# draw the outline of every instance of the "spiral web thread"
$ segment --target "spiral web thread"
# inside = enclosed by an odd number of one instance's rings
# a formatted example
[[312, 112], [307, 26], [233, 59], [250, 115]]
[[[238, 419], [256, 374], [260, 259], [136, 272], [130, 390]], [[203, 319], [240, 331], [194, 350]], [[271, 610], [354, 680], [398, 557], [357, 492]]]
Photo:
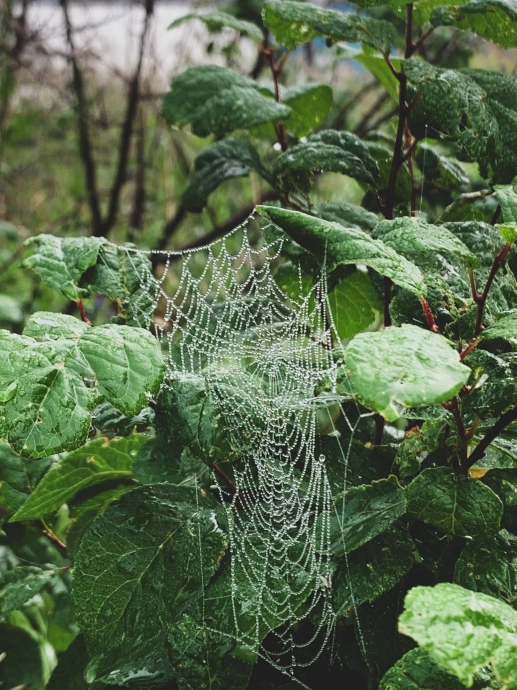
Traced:
[[[233, 464], [233, 492], [215, 476], [228, 515], [233, 627], [232, 638], [296, 680], [296, 667], [309, 665], [320, 655], [332, 636], [335, 617], [331, 602], [330, 523], [332, 498], [323, 455], [315, 456], [318, 423], [325, 415], [332, 424], [330, 407], [340, 405], [341, 399], [336, 392], [337, 366], [327, 305], [325, 271], [309, 293], [302, 289], [300, 273], [298, 297], [289, 300], [274, 279], [284, 240], [280, 238], [256, 248], [251, 247], [247, 229], [251, 218], [222, 239], [197, 250], [164, 254], [165, 262], [161, 277], [155, 278], [148, 270], [142, 277], [142, 315], [152, 324], [168, 347], [169, 355], [163, 387], [201, 375], [215, 400], [240, 460]], [[293, 635], [293, 626], [309, 617], [314, 626], [306, 639]], [[261, 639], [274, 628], [274, 642], [266, 648]], [[336, 438], [343, 455], [346, 476], [347, 452]], [[214, 630], [227, 635], [229, 630]]]

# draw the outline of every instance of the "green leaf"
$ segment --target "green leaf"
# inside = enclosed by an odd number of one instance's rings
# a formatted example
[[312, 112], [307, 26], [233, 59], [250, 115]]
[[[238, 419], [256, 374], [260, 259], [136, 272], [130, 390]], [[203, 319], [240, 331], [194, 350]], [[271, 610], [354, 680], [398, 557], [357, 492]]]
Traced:
[[416, 426], [407, 431], [402, 442], [398, 447], [395, 462], [400, 477], [405, 478], [417, 474], [423, 461], [426, 459], [429, 454], [438, 448], [438, 440], [440, 435], [447, 423], [447, 419], [441, 418], [433, 420], [426, 420], [421, 428]]
[[307, 136], [320, 125], [333, 106], [333, 93], [331, 88], [325, 84], [308, 82], [288, 89], [282, 94], [282, 102], [292, 110], [291, 115], [286, 123], [287, 130], [299, 138]]
[[69, 502], [79, 492], [96, 485], [115, 480], [124, 481], [132, 478], [132, 464], [141, 447], [148, 440], [145, 436], [134, 434], [124, 438], [109, 440], [105, 438], [97, 439], [88, 443], [68, 455], [48, 472], [22, 507], [11, 519], [12, 522], [26, 520], [38, 519], [55, 512], [64, 504]]
[[315, 171], [334, 172], [349, 176], [373, 187], [379, 174], [378, 165], [369, 154], [367, 146], [354, 135], [348, 132], [338, 132], [334, 130], [324, 130], [308, 137], [307, 141], [293, 146], [279, 156], [273, 164], [272, 173], [282, 181], [305, 192], [310, 191], [312, 176]]
[[[330, 517], [329, 531], [330, 545], [330, 550], [333, 555], [340, 556], [346, 553], [350, 553], [386, 530], [392, 523], [406, 512], [406, 503], [403, 490], [394, 476], [376, 481], [371, 484], [352, 487], [334, 498], [334, 505]], [[320, 515], [319, 524], [323, 522]]]
[[133, 467], [133, 471], [137, 480], [143, 484], [168, 483], [178, 486], [209, 488], [213, 482], [210, 468], [204, 463], [192, 455], [190, 450], [178, 444], [169, 444], [159, 437], [147, 442], [141, 449]]
[[56, 574], [56, 570], [52, 565], [48, 565], [44, 568], [33, 566], [24, 566], [9, 570], [0, 577], [0, 618], [6, 618], [13, 611], [18, 609], [41, 590]]
[[51, 460], [42, 459], [37, 461], [26, 460], [12, 450], [6, 443], [0, 442], [0, 506], [7, 517], [21, 507], [27, 499], [41, 475], [47, 470]]
[[[77, 621], [84, 635], [91, 658], [86, 675], [88, 682], [108, 676], [111, 683], [131, 684], [131, 678], [146, 680], [149, 685], [159, 685], [170, 679], [171, 673], [164, 647], [168, 627], [180, 618], [188, 606], [199, 597], [201, 588], [217, 570], [219, 561], [227, 546], [225, 532], [226, 512], [208, 493], [161, 484], [150, 487], [141, 487], [123, 495], [120, 500], [110, 505], [92, 525], [83, 538], [75, 560], [73, 596]], [[98, 577], [102, 579], [102, 588], [97, 585]]]
[[255, 24], [251, 22], [239, 19], [232, 15], [221, 11], [215, 11], [204, 13], [191, 13], [181, 16], [169, 25], [168, 30], [173, 29], [193, 19], [197, 19], [203, 22], [207, 27], [210, 32], [218, 32], [225, 28], [233, 29], [250, 38], [257, 44], [262, 44], [264, 38], [261, 29]]
[[278, 42], [292, 50], [318, 37], [325, 37], [334, 42], [343, 41], [354, 43], [360, 42], [388, 54], [392, 45], [396, 40], [396, 33], [393, 26], [387, 22], [377, 20], [367, 17], [319, 8], [309, 4], [304, 4], [287, 0], [266, 0], [263, 11], [263, 20], [265, 25], [275, 36]]
[[371, 231], [377, 225], [378, 221], [376, 214], [370, 212], [360, 206], [345, 202], [324, 202], [313, 209], [314, 214], [324, 220], [337, 223], [347, 228], [355, 228], [366, 231]]
[[246, 690], [253, 666], [233, 657], [230, 652], [231, 648], [227, 637], [208, 630], [186, 614], [180, 621], [171, 628], [168, 638], [170, 646], [170, 657], [179, 690], [197, 690], [208, 687], [212, 690]]
[[125, 326], [106, 325], [85, 330], [79, 338], [38, 341], [29, 337], [0, 332], [0, 435], [24, 457], [43, 457], [59, 451], [75, 449], [85, 441], [90, 427], [92, 410], [104, 399], [126, 414], [134, 414], [144, 407], [150, 395], [156, 393], [160, 384], [164, 365], [159, 344], [149, 332]]
[[183, 197], [183, 202], [186, 209], [192, 212], [201, 212], [206, 204], [208, 196], [220, 185], [225, 181], [232, 178], [246, 176], [253, 170], [258, 172], [267, 180], [269, 176], [263, 166], [256, 150], [249, 142], [243, 139], [227, 138], [212, 145], [197, 156], [194, 162], [194, 171], [189, 178]]
[[87, 324], [74, 317], [63, 314], [48, 312], [36, 312], [29, 317], [22, 333], [26, 336], [40, 340], [71, 339], [79, 339], [89, 328]]
[[[378, 192], [384, 192], [388, 189], [393, 155], [393, 147], [388, 145], [381, 141], [365, 141], [370, 155], [378, 164], [380, 171], [380, 176], [377, 182], [376, 187]], [[410, 200], [412, 189], [411, 177], [408, 166], [404, 163], [399, 169], [396, 182], [395, 191], [395, 197], [397, 201], [406, 202]]]
[[460, 195], [448, 206], [444, 210], [438, 218], [437, 223], [461, 222], [470, 221], [479, 221], [489, 223], [495, 211], [497, 204], [493, 197], [487, 195], [490, 193], [487, 190], [486, 195], [478, 192], [472, 193], [467, 193]]
[[462, 258], [471, 266], [479, 266], [477, 258], [462, 241], [442, 225], [430, 225], [419, 219], [407, 217], [403, 217], [392, 220], [385, 220], [376, 225], [371, 237], [381, 240], [400, 254], [413, 261], [424, 269], [430, 255], [438, 253], [448, 256]]
[[45, 690], [88, 690], [88, 685], [84, 677], [86, 666], [88, 662], [88, 654], [83, 635], [78, 635], [64, 652], [59, 655], [58, 663], [53, 671]]
[[460, 239], [476, 257], [481, 267], [491, 269], [495, 257], [503, 247], [504, 243], [501, 239], [500, 233], [491, 225], [484, 222], [464, 221], [462, 222], [444, 222], [443, 225], [452, 233]]
[[494, 492], [478, 480], [456, 476], [446, 466], [426, 469], [412, 481], [406, 489], [407, 511], [414, 518], [433, 525], [446, 533], [474, 539], [492, 537], [499, 530], [503, 511], [503, 504]]
[[382, 242], [372, 238], [362, 231], [352, 228], [345, 228], [337, 223], [330, 222], [298, 212], [270, 206], [258, 206], [256, 210], [277, 225], [299, 244], [312, 253], [321, 261], [325, 260], [327, 270], [331, 271], [341, 264], [361, 264], [371, 267], [379, 273], [392, 279], [394, 283], [419, 296], [425, 295], [426, 287], [419, 269]]
[[353, 612], [356, 607], [367, 601], [375, 601], [380, 595], [394, 588], [415, 563], [415, 546], [406, 527], [395, 523], [378, 536], [351, 553], [346, 560], [342, 558], [338, 562], [337, 570], [332, 579], [332, 606], [338, 616], [347, 616]]
[[498, 338], [506, 339], [512, 342], [517, 341], [517, 310], [515, 310], [503, 315], [492, 325], [482, 331], [478, 337], [483, 340], [488, 340]]
[[121, 413], [117, 410], [109, 403], [103, 403], [93, 412], [92, 422], [96, 429], [105, 434], [107, 432], [112, 433], [118, 436], [127, 436], [135, 430], [138, 432], [144, 431], [154, 424], [155, 415], [154, 410], [150, 407], [145, 407], [136, 415], [129, 417]]
[[500, 205], [504, 221], [509, 224], [513, 224], [517, 223], [517, 191], [515, 187], [511, 185], [496, 185], [494, 188], [498, 201]]
[[98, 262], [84, 273], [80, 284], [91, 293], [99, 292], [115, 302], [117, 307], [117, 315], [119, 319], [124, 319], [127, 325], [149, 327], [154, 309], [153, 302], [156, 291], [150, 258], [144, 253], [134, 250], [134, 246], [129, 244], [115, 245], [107, 243], [100, 248]]
[[[354, 59], [368, 69], [368, 70], [380, 83], [386, 90], [393, 100], [398, 104], [399, 92], [399, 82], [389, 67], [384, 57], [367, 54], [362, 54], [354, 55]], [[400, 58], [395, 58], [391, 57], [391, 62], [396, 70], [400, 71]]]
[[517, 116], [517, 80], [513, 77], [486, 70], [476, 69], [454, 70], [437, 68], [416, 59], [402, 61], [402, 68], [409, 81], [418, 91], [421, 97], [410, 115], [410, 127], [414, 135], [419, 138], [432, 137], [456, 142], [469, 158], [478, 162], [482, 178], [491, 178], [494, 183], [509, 183], [517, 173], [517, 136], [516, 132]]
[[405, 408], [438, 404], [452, 398], [469, 379], [470, 369], [460, 362], [459, 354], [443, 336], [411, 325], [391, 327], [378, 332], [364, 333], [357, 335], [346, 348], [346, 364], [352, 386], [363, 403], [370, 409], [379, 413], [388, 421], [393, 421], [403, 415]]
[[71, 524], [66, 534], [66, 544], [69, 556], [73, 559], [78, 551], [82, 538], [89, 528], [92, 522], [114, 501], [120, 498], [122, 495], [135, 488], [134, 482], [127, 481], [126, 483], [121, 483], [113, 488], [104, 489], [102, 484], [96, 485], [90, 489], [80, 493], [71, 500], [69, 516], [71, 520]]
[[96, 263], [101, 245], [106, 241], [102, 239], [93, 237], [83, 238], [58, 238], [48, 234], [43, 234], [29, 239], [25, 245], [36, 245], [37, 248], [34, 253], [22, 262], [22, 266], [36, 271], [44, 283], [57, 290], [73, 301], [88, 296], [89, 291], [79, 286], [79, 282], [85, 271]]
[[417, 648], [407, 653], [390, 669], [384, 675], [379, 686], [379, 690], [463, 690], [464, 686], [456, 678], [433, 661], [423, 649]]
[[514, 540], [505, 539], [502, 532], [491, 540], [467, 543], [456, 563], [454, 574], [454, 582], [470, 590], [487, 594], [500, 599], [515, 608], [517, 607], [517, 545]]
[[379, 323], [383, 307], [375, 291], [367, 274], [361, 271], [356, 271], [343, 280], [329, 293], [328, 298], [333, 324], [338, 335], [341, 340], [349, 339], [375, 325]]
[[502, 680], [508, 690], [517, 689], [517, 613], [509, 606], [488, 595], [472, 592], [454, 584], [441, 583], [433, 587], [416, 587], [409, 591], [405, 599], [405, 610], [399, 620], [399, 630], [414, 639], [439, 665], [458, 677], [461, 682], [468, 687], [472, 685], [475, 673], [484, 666], [491, 665], [498, 680]]
[[213, 65], [202, 65], [188, 69], [173, 79], [170, 92], [164, 98], [163, 113], [167, 123], [182, 126], [190, 124], [195, 135], [205, 137], [212, 133], [218, 137], [238, 129], [249, 129], [268, 122], [275, 122], [287, 119], [291, 113], [291, 109], [261, 94], [258, 86], [254, 81], [246, 79], [230, 69]]
[[431, 181], [438, 189], [449, 190], [457, 189], [461, 186], [469, 183], [469, 179], [462, 165], [457, 161], [449, 156], [440, 155], [434, 148], [424, 143], [420, 143], [417, 148], [415, 160], [426, 181]]
[[493, 490], [503, 503], [504, 509], [502, 521], [502, 526], [512, 532], [517, 531], [517, 468], [512, 468], [502, 469], [496, 468], [488, 471], [480, 480]]
[[24, 317], [23, 311], [20, 302], [16, 299], [8, 295], [2, 294], [0, 292], [0, 322], [13, 324], [17, 324], [23, 321]]
[[447, 6], [435, 8], [431, 13], [430, 18], [432, 26], [450, 26], [465, 31], [472, 31], [482, 38], [493, 42], [505, 48], [517, 47], [517, 8], [512, 0], [473, 0], [458, 7], [451, 7]]
[[49, 669], [41, 646], [35, 635], [30, 633], [26, 630], [6, 623], [0, 623], [0, 651], [6, 655], [0, 664], [0, 682], [5, 690], [15, 690], [20, 687], [24, 690], [43, 690], [49, 675]]

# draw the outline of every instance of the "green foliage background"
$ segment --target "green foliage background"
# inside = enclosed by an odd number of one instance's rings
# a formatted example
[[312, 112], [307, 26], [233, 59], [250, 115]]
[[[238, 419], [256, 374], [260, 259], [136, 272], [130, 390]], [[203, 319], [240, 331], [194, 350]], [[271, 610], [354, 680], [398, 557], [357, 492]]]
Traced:
[[[0, 326], [0, 541], [0, 680], [3, 688], [93, 690], [106, 687], [193, 690], [285, 690], [299, 686], [257, 658], [257, 650], [232, 639], [234, 604], [244, 627], [261, 600], [246, 580], [232, 593], [227, 516], [213, 483], [239, 462], [216, 403], [201, 376], [160, 392], [165, 364], [159, 342], [144, 328], [152, 306], [141, 280], [160, 268], [142, 254], [129, 261], [122, 242], [159, 250], [192, 247], [220, 237], [257, 207], [258, 219], [285, 239], [282, 261], [274, 278], [289, 298], [297, 298], [299, 265], [307, 290], [325, 263], [336, 357], [345, 355], [338, 386], [347, 419], [338, 415], [334, 423], [350, 450], [346, 469], [329, 428], [320, 427], [316, 450], [325, 454], [334, 503], [330, 519], [330, 550], [334, 571], [329, 590], [337, 620], [332, 645], [297, 677], [308, 687], [392, 690], [517, 688], [517, 359], [517, 266], [514, 243], [517, 238], [517, 80], [507, 68], [517, 41], [517, 14], [510, 0], [473, 0], [467, 3], [362, 1], [350, 6], [320, 8], [304, 2], [242, 0], [176, 20], [171, 30], [202, 21], [207, 28], [206, 61], [176, 74], [164, 99], [137, 98], [128, 160], [114, 217], [107, 223], [111, 182], [115, 178], [124, 88], [88, 81], [78, 88], [81, 66], [72, 50], [69, 101], [55, 101], [48, 111], [17, 96], [22, 86], [23, 10], [9, 2], [2, 4], [0, 51]], [[96, 225], [84, 149], [84, 121], [89, 125], [104, 224]], [[242, 50], [253, 49], [256, 63], [248, 75], [238, 69]], [[274, 610], [260, 631], [262, 639], [286, 620]]]

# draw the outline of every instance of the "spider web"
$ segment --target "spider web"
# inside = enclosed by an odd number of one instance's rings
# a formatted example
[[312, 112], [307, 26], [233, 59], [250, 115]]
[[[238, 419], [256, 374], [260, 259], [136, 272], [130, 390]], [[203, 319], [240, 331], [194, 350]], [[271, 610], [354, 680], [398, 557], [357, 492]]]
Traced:
[[[148, 270], [141, 275], [141, 304], [133, 305], [147, 325], [152, 326], [167, 347], [168, 356], [163, 388], [173, 390], [177, 384], [202, 381], [216, 405], [237, 460], [213, 474], [227, 513], [230, 560], [218, 583], [231, 591], [231, 624], [218, 624], [218, 596], [203, 601], [205, 628], [231, 637], [243, 649], [263, 658], [296, 681], [296, 668], [313, 663], [332, 640], [335, 618], [332, 602], [332, 562], [330, 558], [330, 522], [332, 499], [324, 455], [316, 453], [316, 439], [321, 419], [329, 420], [342, 454], [346, 480], [347, 450], [341, 446], [329, 412], [344, 400], [336, 391], [338, 371], [342, 361], [334, 344], [333, 326], [328, 308], [325, 268], [314, 285], [308, 288], [299, 269], [293, 273], [289, 298], [275, 279], [285, 238], [277, 236], [267, 243], [263, 221], [258, 243], [250, 241], [253, 217], [220, 240], [199, 249], [159, 254], [164, 266], [157, 278]], [[293, 632], [304, 619], [311, 622], [306, 636]], [[128, 257], [139, 250], [128, 250]]]

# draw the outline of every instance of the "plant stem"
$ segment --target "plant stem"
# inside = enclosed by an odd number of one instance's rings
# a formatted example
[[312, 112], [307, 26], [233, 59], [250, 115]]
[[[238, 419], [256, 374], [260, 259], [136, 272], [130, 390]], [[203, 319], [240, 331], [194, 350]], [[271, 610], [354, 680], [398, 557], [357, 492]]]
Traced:
[[430, 306], [427, 300], [423, 296], [420, 300], [426, 319], [431, 330], [436, 333], [439, 333], [439, 329], [436, 323]]
[[77, 299], [76, 302], [81, 318], [82, 321], [88, 325], [91, 326], [93, 325], [91, 321], [87, 317], [84, 305], [81, 299]]
[[480, 296], [475, 287], [474, 276], [469, 274], [471, 283], [471, 287], [473, 290], [473, 298], [478, 306], [474, 335], [475, 338], [480, 333], [483, 328], [483, 319], [484, 311], [489, 292], [496, 275], [498, 271], [502, 266], [511, 247], [511, 243], [509, 241], [498, 254], [495, 258], [483, 292]]
[[468, 442], [469, 436], [464, 426], [459, 405], [458, 397], [456, 396], [451, 400], [441, 405], [445, 408], [449, 410], [453, 415], [457, 431], [458, 440], [457, 441], [458, 469], [459, 473], [465, 476], [468, 474], [469, 463], [468, 456]]
[[[279, 77], [282, 72], [289, 54], [289, 50], [285, 54], [277, 66], [275, 62], [275, 51], [273, 46], [270, 50], [266, 50], [265, 54], [268, 59], [273, 78], [275, 95], [275, 99], [277, 103], [281, 103], [280, 88]], [[278, 142], [280, 145], [283, 152], [287, 149], [287, 142], [286, 131], [283, 122], [279, 122], [275, 127]]]
[[468, 459], [466, 467], [469, 469], [484, 456], [485, 452], [488, 447], [498, 436], [502, 431], [514, 421], [517, 420], [517, 406], [502, 415], [496, 423], [485, 435], [474, 449]]

